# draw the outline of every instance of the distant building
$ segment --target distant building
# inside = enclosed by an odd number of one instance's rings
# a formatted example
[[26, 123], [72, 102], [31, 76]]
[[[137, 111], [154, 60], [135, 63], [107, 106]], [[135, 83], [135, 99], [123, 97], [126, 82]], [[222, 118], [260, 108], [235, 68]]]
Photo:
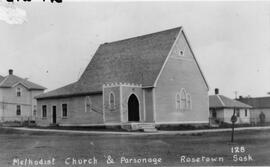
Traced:
[[[270, 122], [270, 97], [255, 97], [257, 98], [245, 97], [245, 98], [240, 96], [237, 100], [249, 105], [253, 107], [252, 108], [250, 112], [251, 114], [251, 122], [256, 124], [262, 122]], [[262, 120], [263, 118], [264, 116], [264, 120]]]
[[13, 74], [13, 70], [9, 69], [9, 75], [5, 76], [6, 77], [0, 76], [0, 122], [11, 121], [20, 121], [30, 119], [34, 119], [35, 117], [36, 109], [37, 105], [36, 103], [36, 99], [34, 99], [34, 96], [40, 95], [45, 89], [44, 87], [29, 81], [26, 79], [21, 78]]
[[81, 126], [104, 125], [113, 125], [130, 126], [137, 128], [146, 124], [146, 123], [154, 125], [161, 124], [208, 124], [208, 86], [188, 41], [182, 28], [180, 27], [164, 31], [100, 45], [92, 59], [82, 75], [78, 81], [74, 83], [41, 95], [37, 97], [38, 103], [38, 124], [42, 126], [48, 126], [51, 124], [57, 124], [61, 126]]
[[237, 116], [237, 120], [236, 124], [249, 124], [250, 122], [250, 112], [251, 106], [248, 105], [243, 103], [229, 98], [219, 94], [219, 90], [217, 89], [215, 89], [215, 95], [210, 95], [209, 97], [210, 117], [210, 123], [212, 124], [229, 123], [233, 123], [230, 121], [235, 109], [235, 115]]

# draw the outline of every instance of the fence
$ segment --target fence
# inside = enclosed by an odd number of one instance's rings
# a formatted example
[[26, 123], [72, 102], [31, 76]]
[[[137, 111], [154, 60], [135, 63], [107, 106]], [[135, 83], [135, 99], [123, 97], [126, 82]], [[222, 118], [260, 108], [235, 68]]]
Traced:
[[209, 124], [212, 125], [218, 125], [222, 123], [223, 121], [224, 123], [224, 119], [218, 118], [214, 118], [210, 117], [209, 120]]
[[259, 118], [251, 118], [250, 121], [251, 125], [254, 126], [269, 126], [270, 125], [270, 121], [266, 120], [262, 120]]
[[[240, 119], [238, 119], [238, 122], [237, 120], [236, 125], [241, 126], [270, 126], [270, 121], [264, 120], [259, 119], [261, 118], [251, 118], [247, 120], [242, 121], [244, 120]], [[231, 124], [230, 120], [225, 122], [224, 120], [229, 120], [231, 119], [217, 118], [211, 118], [213, 117], [209, 118], [209, 125], [212, 126], [222, 126], [226, 125], [224, 126]]]
[[0, 117], [0, 125], [3, 126], [31, 126], [35, 125], [35, 122], [36, 118], [32, 116], [15, 116], [11, 117], [11, 116], [9, 117]]

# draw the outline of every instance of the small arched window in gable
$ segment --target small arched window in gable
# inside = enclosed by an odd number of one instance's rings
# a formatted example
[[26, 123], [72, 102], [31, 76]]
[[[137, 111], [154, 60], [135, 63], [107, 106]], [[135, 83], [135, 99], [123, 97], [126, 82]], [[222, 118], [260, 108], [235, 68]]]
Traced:
[[179, 50], [179, 54], [180, 56], [184, 56], [184, 50]]
[[92, 105], [91, 98], [88, 96], [86, 96], [85, 99], [85, 112], [91, 112], [92, 110]]
[[180, 110], [183, 111], [187, 108], [187, 101], [186, 96], [187, 98], [185, 89], [182, 89], [181, 94], [181, 102], [180, 106], [181, 106]]
[[109, 105], [110, 109], [114, 109], [115, 107], [115, 97], [113, 92], [111, 92], [109, 96]]
[[177, 93], [176, 96], [176, 110], [179, 112], [181, 109], [181, 103], [180, 105], [181, 101], [181, 98], [179, 93]]

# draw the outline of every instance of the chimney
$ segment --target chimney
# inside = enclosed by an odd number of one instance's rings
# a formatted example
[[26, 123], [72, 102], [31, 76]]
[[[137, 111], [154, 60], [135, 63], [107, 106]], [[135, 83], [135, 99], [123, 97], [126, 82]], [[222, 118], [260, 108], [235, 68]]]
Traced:
[[13, 75], [13, 70], [11, 69], [9, 69], [9, 75]]
[[217, 88], [215, 88], [215, 95], [218, 95], [219, 93], [219, 89]]

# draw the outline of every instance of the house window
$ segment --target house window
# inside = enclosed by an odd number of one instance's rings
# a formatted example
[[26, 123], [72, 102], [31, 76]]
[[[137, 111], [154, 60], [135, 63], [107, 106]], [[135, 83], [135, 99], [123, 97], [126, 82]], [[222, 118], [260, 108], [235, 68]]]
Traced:
[[181, 107], [181, 103], [180, 105], [181, 101], [181, 98], [179, 93], [177, 93], [176, 98], [176, 107], [177, 111], [180, 111]]
[[21, 106], [19, 105], [17, 105], [16, 110], [16, 115], [19, 116], [21, 115]]
[[212, 110], [212, 117], [215, 118], [217, 117], [217, 114], [215, 110]]
[[34, 107], [33, 112], [33, 116], [36, 117], [37, 107], [36, 105], [32, 106]]
[[17, 87], [16, 92], [17, 97], [20, 97], [21, 95], [21, 88], [19, 87]]
[[92, 105], [91, 98], [88, 96], [86, 96], [85, 99], [85, 112], [91, 112], [92, 110]]
[[238, 109], [236, 109], [236, 116], [239, 117], [240, 117], [240, 110]]
[[47, 117], [47, 107], [48, 106], [44, 105], [42, 107], [42, 117], [45, 118]]
[[245, 109], [245, 117], [247, 117], [247, 109]]
[[67, 104], [62, 104], [62, 117], [65, 118], [67, 117]]
[[115, 97], [113, 93], [114, 92], [111, 92], [109, 98], [109, 105], [110, 109], [114, 109], [115, 107]]
[[182, 89], [181, 93], [181, 97], [180, 110], [183, 111], [187, 108], [187, 103], [186, 105], [187, 101], [186, 97], [186, 93], [185, 89]]

